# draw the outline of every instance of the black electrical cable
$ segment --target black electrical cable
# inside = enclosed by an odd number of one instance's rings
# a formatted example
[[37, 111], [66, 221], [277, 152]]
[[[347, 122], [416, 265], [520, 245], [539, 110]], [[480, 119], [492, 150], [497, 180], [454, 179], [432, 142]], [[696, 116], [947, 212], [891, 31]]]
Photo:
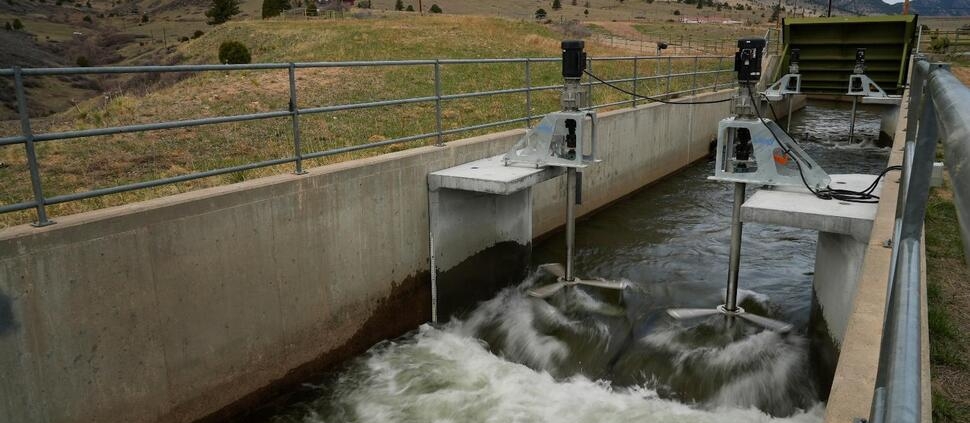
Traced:
[[[815, 190], [807, 184], [800, 162], [780, 140], [773, 130], [767, 126], [752, 92], [749, 88], [748, 93], [755, 111], [760, 122], [768, 128], [774, 139], [779, 146], [795, 163], [800, 175], [802, 181], [804, 185], [812, 194], [821, 199], [828, 200], [832, 199], [849, 202], [860, 203], [878, 203], [879, 197], [872, 193], [878, 185], [879, 180], [892, 170], [901, 170], [902, 166], [891, 166], [882, 171], [870, 185], [865, 189], [861, 191], [857, 191], [838, 189], [834, 189], [828, 186], [824, 189], [819, 190]], [[788, 138], [795, 139], [785, 129], [778, 127]], [[769, 107], [772, 107], [769, 100]]]
[[616, 90], [632, 96], [666, 104], [682, 105], [705, 104], [711, 104], [722, 103], [732, 101], [732, 98], [729, 98], [720, 100], [685, 102], [674, 102], [657, 98], [634, 93], [615, 85], [600, 78], [588, 71], [584, 71], [588, 76]]

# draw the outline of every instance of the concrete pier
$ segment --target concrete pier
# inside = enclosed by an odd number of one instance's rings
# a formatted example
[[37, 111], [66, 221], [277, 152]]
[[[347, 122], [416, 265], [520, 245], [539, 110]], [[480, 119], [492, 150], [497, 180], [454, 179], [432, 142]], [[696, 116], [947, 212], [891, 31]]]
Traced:
[[[878, 205], [819, 199], [805, 188], [778, 187], [771, 190], [759, 190], [742, 205], [742, 221], [753, 222], [815, 230], [818, 231], [814, 277], [814, 290], [830, 333], [837, 346], [842, 344], [865, 255], [865, 248], [869, 240]], [[832, 179], [831, 185], [843, 189], [858, 191], [865, 189], [875, 180], [876, 175], [830, 175]], [[881, 182], [872, 193], [878, 196], [881, 192]]]

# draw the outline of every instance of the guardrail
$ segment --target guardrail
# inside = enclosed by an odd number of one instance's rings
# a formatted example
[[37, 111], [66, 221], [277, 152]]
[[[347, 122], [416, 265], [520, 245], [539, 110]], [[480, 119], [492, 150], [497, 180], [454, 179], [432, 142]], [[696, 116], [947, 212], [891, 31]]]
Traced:
[[933, 164], [938, 141], [943, 140], [946, 150], [946, 161], [954, 186], [954, 197], [960, 219], [964, 246], [970, 241], [970, 175], [966, 169], [970, 147], [970, 91], [949, 72], [947, 65], [931, 63], [916, 57], [911, 78], [904, 161], [897, 206], [887, 304], [876, 384], [868, 423], [920, 423], [922, 416], [921, 346], [922, 312], [921, 284], [922, 280], [921, 240]]
[[[0, 147], [20, 144], [24, 145], [33, 199], [13, 204], [0, 204], [0, 214], [35, 208], [37, 219], [33, 226], [45, 226], [52, 223], [47, 214], [46, 206], [258, 168], [292, 163], [296, 174], [304, 173], [304, 160], [413, 141], [434, 138], [437, 145], [443, 145], [445, 136], [462, 132], [521, 123], [528, 127], [543, 114], [536, 114], [532, 102], [533, 93], [561, 89], [562, 85], [533, 86], [532, 81], [532, 67], [539, 63], [558, 62], [560, 58], [510, 58], [506, 59], [454, 59], [247, 64], [243, 65], [188, 65], [84, 68], [27, 68], [0, 69], [0, 77], [13, 77], [20, 124], [20, 135], [0, 137]], [[288, 71], [289, 106], [285, 110], [118, 126], [40, 133], [34, 131], [27, 107], [28, 101], [24, 87], [26, 77], [73, 75], [168, 73], [177, 72], [222, 72], [275, 69]], [[221, 168], [49, 197], [44, 194], [36, 145], [40, 143], [91, 137], [287, 117], [291, 119], [292, 154], [285, 157]], [[434, 91], [425, 96], [314, 107], [299, 107], [296, 70], [317, 68], [359, 68], [377, 66], [433, 67]], [[301, 116], [334, 112], [414, 104], [433, 103], [435, 112], [435, 130], [386, 140], [317, 151], [305, 151], [301, 143]], [[703, 90], [724, 88], [734, 85], [733, 78], [727, 77], [719, 82], [719, 74], [733, 72], [724, 68], [725, 56], [629, 56], [589, 58], [588, 66], [592, 71], [596, 62], [632, 62], [632, 76], [623, 78], [607, 79], [610, 84], [630, 84], [635, 94], [643, 82], [656, 81], [657, 96], [667, 98]], [[442, 86], [442, 66], [492, 63], [521, 64], [524, 87], [495, 90], [446, 94]], [[448, 129], [443, 128], [442, 101], [474, 98], [510, 94], [524, 94], [523, 117]], [[593, 105], [592, 109], [633, 104], [644, 101], [635, 95], [625, 100]], [[638, 66], [651, 61], [657, 73], [666, 67], [666, 74], [645, 75]], [[675, 73], [674, 61], [692, 63], [691, 71]], [[673, 90], [672, 80], [684, 81], [684, 77], [691, 80], [687, 89]], [[710, 71], [699, 68], [699, 60], [712, 61], [716, 59], [717, 63]], [[591, 93], [593, 87], [604, 83], [587, 80], [584, 84]], [[698, 86], [698, 78], [714, 79], [710, 85]]]

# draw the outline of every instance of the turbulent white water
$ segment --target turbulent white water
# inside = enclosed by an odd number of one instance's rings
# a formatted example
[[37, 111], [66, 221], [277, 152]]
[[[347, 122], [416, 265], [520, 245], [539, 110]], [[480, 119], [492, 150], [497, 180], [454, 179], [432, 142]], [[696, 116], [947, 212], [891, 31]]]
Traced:
[[[804, 342], [797, 337], [791, 340], [770, 332], [741, 334], [738, 341], [720, 336], [706, 342], [685, 334], [694, 331], [670, 326], [638, 339], [621, 340], [616, 321], [627, 319], [621, 306], [598, 300], [580, 290], [571, 290], [558, 302], [549, 303], [525, 296], [521, 288], [509, 288], [475, 310], [467, 319], [439, 327], [424, 325], [416, 332], [398, 340], [381, 343], [356, 360], [334, 380], [317, 387], [321, 394], [314, 402], [300, 405], [301, 412], [275, 418], [281, 422], [625, 422], [821, 422], [824, 406], [814, 403], [783, 418], [774, 417], [754, 407], [769, 397], [786, 394], [792, 378], [805, 376], [793, 369], [804, 356]], [[609, 358], [618, 358], [617, 369], [644, 360], [670, 368], [672, 379], [685, 378], [704, 385], [692, 372], [708, 372], [719, 388], [698, 394], [709, 398], [689, 405], [662, 397], [653, 386], [663, 382], [654, 377], [649, 381], [619, 384], [611, 382]], [[724, 376], [739, 376], [731, 382], [723, 382]], [[590, 372], [604, 377], [591, 379]]]

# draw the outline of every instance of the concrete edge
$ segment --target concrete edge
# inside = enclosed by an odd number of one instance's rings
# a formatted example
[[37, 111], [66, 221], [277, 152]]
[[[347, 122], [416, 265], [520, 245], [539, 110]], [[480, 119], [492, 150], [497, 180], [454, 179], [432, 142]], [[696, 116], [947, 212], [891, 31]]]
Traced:
[[[900, 178], [899, 173], [895, 172], [887, 175], [873, 227], [869, 240], [852, 312], [850, 316], [827, 404], [825, 423], [841, 423], [852, 422], [854, 418], [868, 418], [877, 374], [885, 315], [892, 250], [882, 244], [893, 237]], [[924, 422], [931, 422], [931, 400], [929, 381], [929, 349], [926, 313], [925, 244], [921, 246], [922, 274], [923, 280], [921, 284], [923, 316], [921, 347], [922, 353], [922, 413]], [[908, 107], [908, 96], [904, 93], [897, 119], [897, 126], [891, 153], [887, 166], [899, 165], [903, 163]]]

